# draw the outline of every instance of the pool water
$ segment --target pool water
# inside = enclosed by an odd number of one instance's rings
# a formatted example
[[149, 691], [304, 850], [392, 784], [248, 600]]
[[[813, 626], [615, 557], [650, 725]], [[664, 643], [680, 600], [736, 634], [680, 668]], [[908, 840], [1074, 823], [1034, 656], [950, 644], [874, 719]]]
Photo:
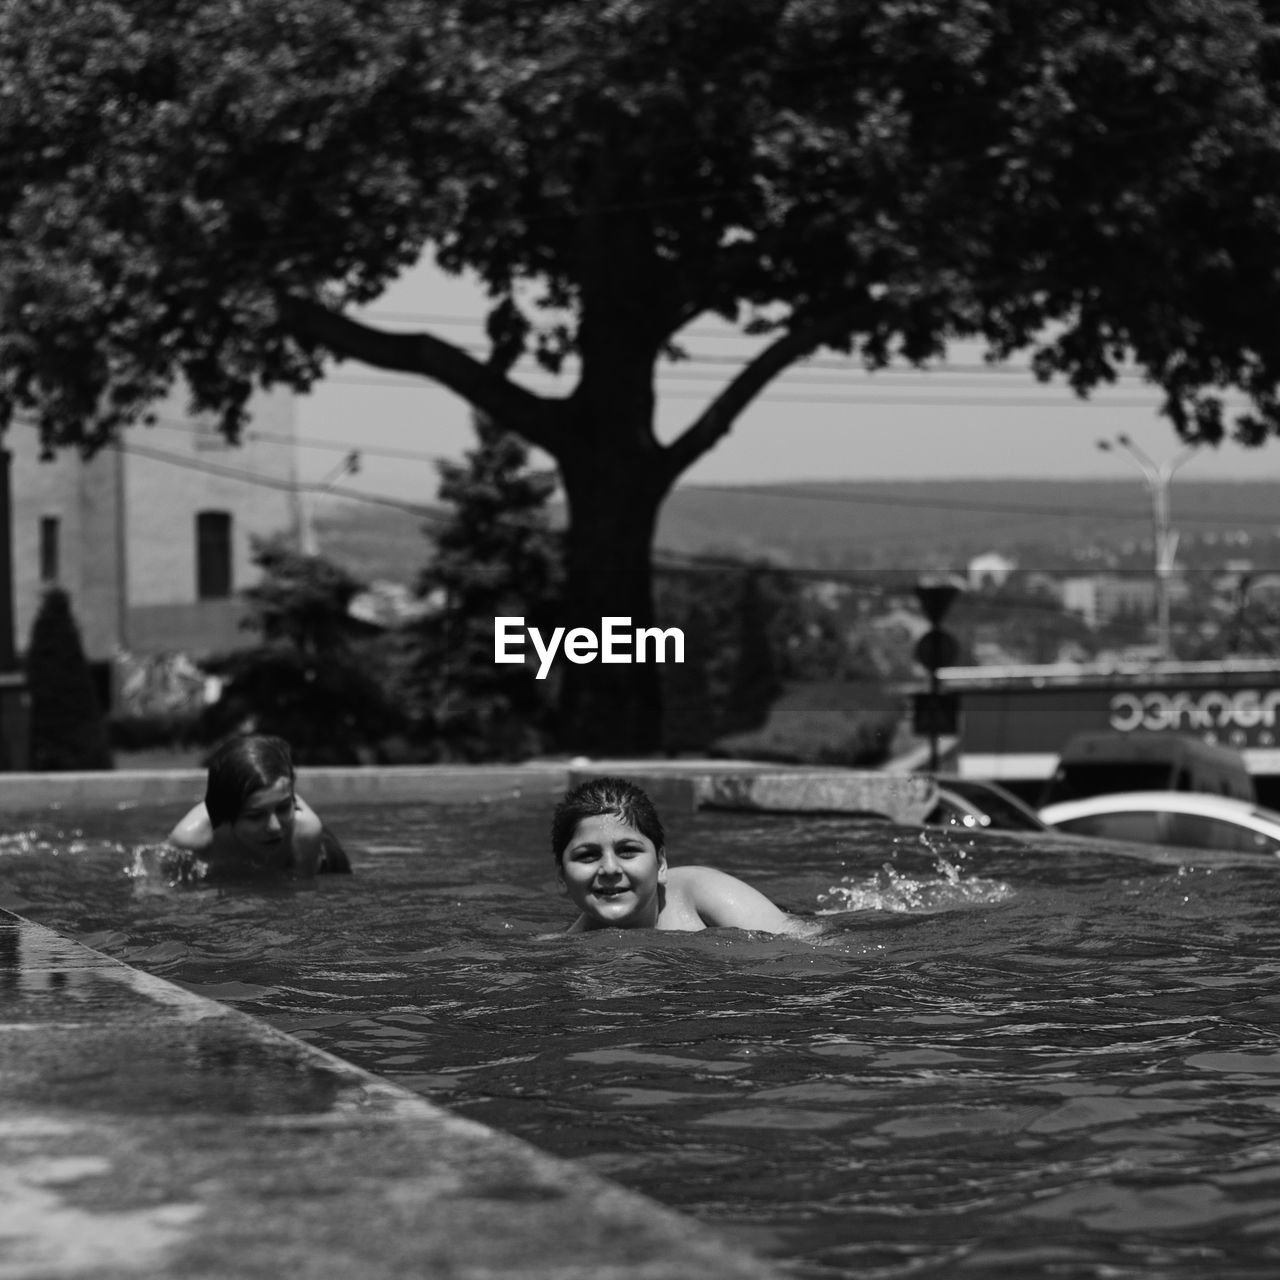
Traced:
[[164, 823], [145, 811], [13, 820], [0, 843], [0, 903], [117, 957], [244, 1010], [463, 1113], [577, 1161], [701, 1220], [800, 1277], [1258, 1278], [1280, 1275], [1280, 863], [1248, 855], [1220, 858], [1041, 837], [979, 837], [840, 818], [704, 813], [672, 823], [672, 862], [710, 862], [747, 878], [788, 909], [820, 915], [826, 928], [814, 943], [731, 931], [558, 933], [574, 914], [558, 892], [545, 834], [548, 804], [493, 810], [477, 804], [350, 808], [324, 814], [349, 848], [356, 873], [303, 885], [178, 888], [136, 871]]

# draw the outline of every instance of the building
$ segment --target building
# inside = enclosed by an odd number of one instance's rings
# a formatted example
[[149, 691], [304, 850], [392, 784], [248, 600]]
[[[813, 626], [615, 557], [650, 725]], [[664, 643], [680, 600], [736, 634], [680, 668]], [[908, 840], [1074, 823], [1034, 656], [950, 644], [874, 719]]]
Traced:
[[[1121, 617], [1147, 618], [1155, 615], [1158, 597], [1158, 589], [1154, 577], [1145, 575], [1117, 575], [1103, 574], [1064, 579], [1061, 586], [1061, 598], [1064, 609], [1079, 615], [1089, 627], [1096, 628]], [[1168, 583], [1169, 599], [1182, 602], [1188, 597], [1187, 583], [1179, 576]]]
[[976, 556], [970, 560], [967, 566], [968, 585], [972, 590], [997, 589], [1003, 587], [1017, 567], [1016, 562], [994, 551]]
[[121, 655], [183, 653], [198, 658], [244, 644], [242, 591], [257, 575], [252, 560], [252, 539], [297, 530], [300, 523], [293, 394], [279, 390], [256, 396], [241, 446], [229, 445], [211, 419], [191, 416], [180, 391], [156, 407], [156, 425], [127, 428], [120, 444], [85, 460], [74, 450], [61, 450], [51, 461], [41, 461], [38, 434], [30, 422], [16, 421], [4, 439], [11, 456], [11, 544], [14, 645], [23, 654], [44, 589], [55, 585], [67, 591], [89, 660], [101, 671]]

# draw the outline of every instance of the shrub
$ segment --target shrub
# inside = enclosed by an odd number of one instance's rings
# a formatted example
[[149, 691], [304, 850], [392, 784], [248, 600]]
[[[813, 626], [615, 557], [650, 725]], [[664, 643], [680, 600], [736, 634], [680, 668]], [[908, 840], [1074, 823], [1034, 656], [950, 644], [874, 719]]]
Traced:
[[113, 767], [106, 720], [99, 702], [67, 593], [55, 587], [46, 591], [32, 626], [26, 661], [31, 716], [31, 768], [36, 771], [106, 770]]
[[716, 741], [710, 754], [739, 759], [849, 767], [877, 767], [889, 757], [902, 712], [898, 702], [877, 687], [858, 683], [827, 682], [791, 685], [774, 705], [767, 723], [758, 730], [725, 736]]
[[246, 729], [283, 736], [291, 743], [295, 761], [301, 764], [354, 764], [375, 755], [377, 742], [401, 728], [402, 717], [387, 691], [383, 647], [362, 637], [362, 629], [349, 615], [349, 605], [362, 586], [339, 566], [322, 557], [302, 554], [277, 537], [254, 543], [254, 561], [262, 570], [262, 579], [244, 593], [251, 612], [245, 626], [260, 636], [255, 646], [208, 658], [204, 669], [225, 679], [221, 698], [205, 709], [200, 726], [206, 742]]

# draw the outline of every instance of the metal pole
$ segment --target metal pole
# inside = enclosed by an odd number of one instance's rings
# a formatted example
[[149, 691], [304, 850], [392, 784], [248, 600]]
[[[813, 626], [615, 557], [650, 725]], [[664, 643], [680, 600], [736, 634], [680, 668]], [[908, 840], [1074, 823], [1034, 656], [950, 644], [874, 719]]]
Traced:
[[[1170, 510], [1169, 491], [1173, 475], [1197, 450], [1197, 444], [1187, 444], [1169, 460], [1159, 466], [1125, 434], [1118, 434], [1115, 441], [1133, 461], [1142, 473], [1144, 484], [1151, 495], [1154, 532], [1155, 576], [1157, 625], [1157, 644], [1163, 658], [1171, 658], [1172, 654], [1169, 584], [1175, 565], [1178, 534], [1170, 529]], [[1098, 448], [1104, 451], [1115, 451], [1111, 441], [1098, 440]]]
[[0, 672], [12, 672], [17, 668], [14, 622], [11, 483], [11, 452], [0, 443]]
[[936, 774], [939, 766], [938, 697], [940, 686], [940, 681], [936, 669], [930, 671], [930, 695], [931, 707], [929, 740], [930, 744], [930, 772]]
[[319, 555], [319, 542], [315, 531], [312, 494], [327, 491], [346, 474], [356, 474], [360, 472], [361, 459], [360, 450], [350, 450], [337, 465], [309, 490], [300, 486], [295, 492], [299, 502], [299, 548], [303, 555], [314, 556]]

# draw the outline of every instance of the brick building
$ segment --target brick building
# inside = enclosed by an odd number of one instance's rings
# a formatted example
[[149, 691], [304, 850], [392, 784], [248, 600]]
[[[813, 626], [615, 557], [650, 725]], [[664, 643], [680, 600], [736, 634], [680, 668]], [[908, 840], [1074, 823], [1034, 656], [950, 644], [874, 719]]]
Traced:
[[15, 422], [4, 441], [11, 454], [11, 541], [14, 643], [19, 654], [24, 653], [43, 589], [54, 584], [67, 591], [90, 661], [103, 668], [121, 653], [140, 655], [181, 652], [196, 658], [245, 643], [239, 592], [255, 579], [250, 539], [298, 529], [300, 516], [297, 486], [294, 398], [287, 390], [257, 396], [242, 444], [230, 447], [212, 423], [192, 417], [180, 392], [157, 406], [155, 426], [128, 428], [121, 444], [84, 461], [75, 450], [61, 450], [51, 462], [40, 462], [37, 433], [29, 423]]

